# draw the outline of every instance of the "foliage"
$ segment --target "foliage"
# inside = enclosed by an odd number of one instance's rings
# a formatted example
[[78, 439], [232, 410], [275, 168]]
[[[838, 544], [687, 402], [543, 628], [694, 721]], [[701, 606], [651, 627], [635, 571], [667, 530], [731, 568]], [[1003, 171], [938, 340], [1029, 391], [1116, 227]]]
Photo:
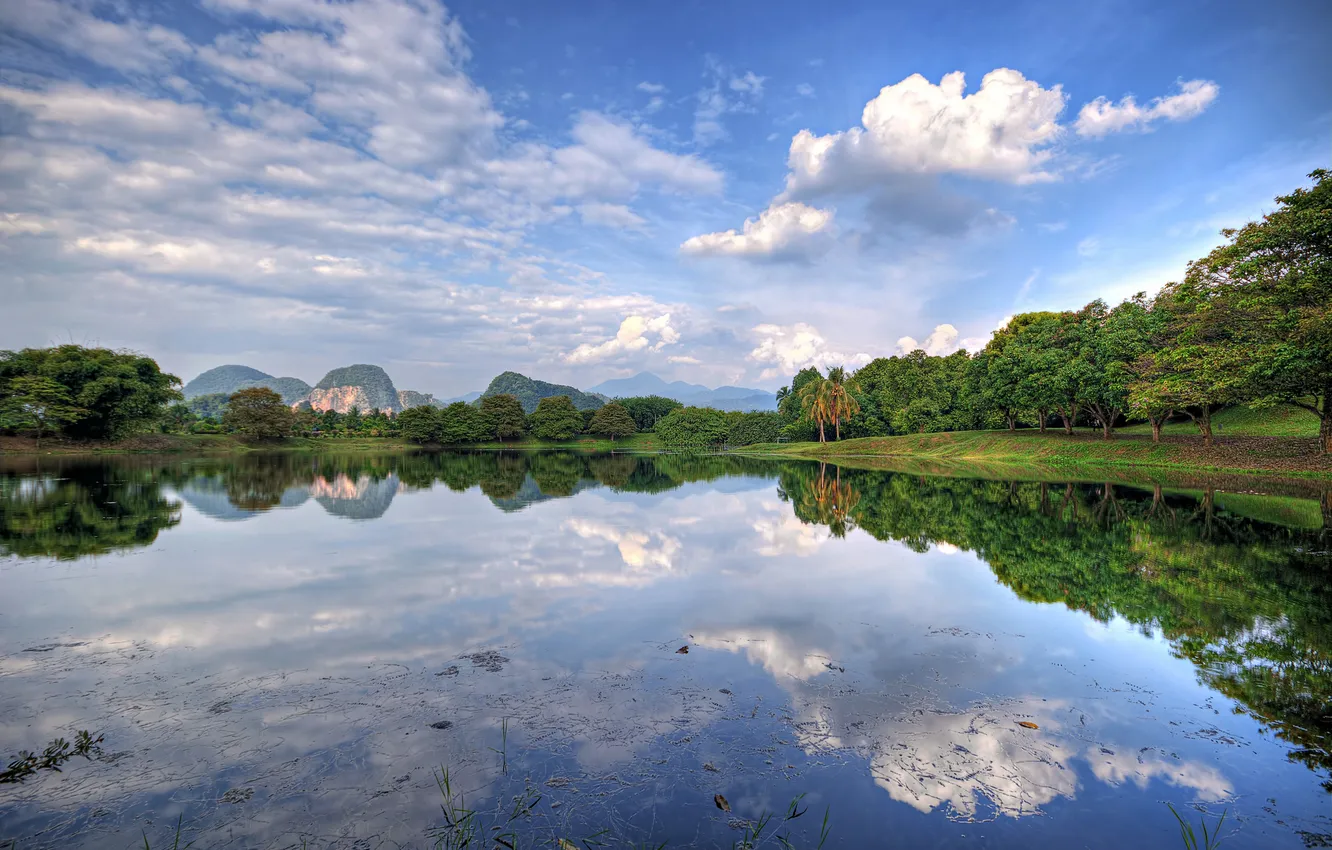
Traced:
[[405, 439], [418, 444], [438, 442], [440, 438], [441, 426], [439, 411], [431, 406], [417, 406], [405, 410], [397, 416], [397, 422], [400, 434]]
[[100, 755], [103, 736], [99, 735], [94, 739], [88, 731], [81, 730], [76, 733], [73, 746], [63, 738], [57, 738], [50, 743], [41, 754], [25, 751], [20, 752], [9, 764], [5, 770], [0, 770], [0, 784], [20, 783], [42, 770], [61, 772], [61, 765], [78, 755], [88, 760]]
[[652, 395], [616, 399], [616, 403], [628, 411], [635, 424], [637, 431], [648, 432], [655, 430], [656, 422], [672, 411], [684, 407], [682, 403], [674, 399]]
[[69, 404], [85, 412], [77, 418], [62, 425], [65, 436], [77, 439], [115, 439], [155, 425], [164, 414], [166, 404], [181, 399], [176, 376], [161, 372], [155, 361], [134, 353], [64, 345], [52, 348], [0, 352], [0, 405], [6, 404], [11, 396], [14, 378], [44, 377], [63, 387]]
[[488, 421], [489, 434], [501, 440], [516, 439], [524, 435], [526, 428], [526, 418], [522, 404], [516, 396], [508, 394], [482, 396], [479, 402], [480, 411]]
[[293, 411], [283, 402], [279, 393], [265, 387], [252, 387], [235, 392], [229, 399], [227, 410], [223, 417], [223, 425], [236, 432], [247, 436], [265, 438], [279, 438], [289, 435], [295, 423]]
[[461, 402], [454, 402], [438, 413], [438, 421], [439, 425], [438, 440], [445, 445], [459, 445], [480, 442], [490, 438], [494, 433], [492, 424], [488, 416], [478, 407]]
[[189, 399], [186, 404], [189, 410], [196, 416], [202, 419], [210, 419], [220, 423], [226, 410], [230, 394], [214, 393], [213, 394], [199, 395]]
[[518, 399], [525, 414], [535, 411], [539, 402], [543, 398], [563, 395], [568, 397], [576, 409], [595, 409], [605, 403], [602, 397], [581, 391], [570, 386], [552, 384], [542, 381], [529, 378], [516, 372], [506, 371], [495, 377], [482, 394], [482, 398], [505, 394], [513, 396]]
[[569, 440], [583, 429], [582, 415], [568, 396], [548, 396], [540, 399], [535, 410], [528, 417], [528, 426], [532, 434], [540, 439], [556, 441]]
[[41, 375], [22, 375], [11, 379], [0, 402], [0, 427], [16, 430], [32, 429], [36, 432], [38, 447], [44, 434], [77, 421], [87, 415], [87, 411], [73, 404], [66, 388], [52, 379]]
[[341, 387], [359, 387], [364, 391], [370, 409], [400, 411], [401, 405], [396, 388], [387, 373], [380, 366], [369, 364], [357, 364], [331, 370], [316, 384], [315, 389], [331, 389]]
[[613, 439], [630, 435], [638, 430], [635, 419], [627, 408], [620, 402], [611, 402], [598, 409], [592, 417], [587, 430], [591, 433], [603, 436], [608, 436]]
[[726, 441], [728, 445], [737, 446], [776, 442], [780, 436], [783, 423], [781, 415], [776, 412], [752, 412], [736, 415], [731, 422]]
[[675, 448], [698, 448], [719, 446], [725, 443], [730, 429], [730, 421], [726, 413], [712, 408], [683, 407], [669, 413], [656, 423], [656, 433], [663, 445]]

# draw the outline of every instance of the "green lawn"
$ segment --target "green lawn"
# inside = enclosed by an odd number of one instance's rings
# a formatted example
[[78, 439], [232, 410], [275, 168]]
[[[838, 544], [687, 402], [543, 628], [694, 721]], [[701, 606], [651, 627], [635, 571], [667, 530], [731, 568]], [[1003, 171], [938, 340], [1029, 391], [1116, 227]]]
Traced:
[[[1316, 415], [1302, 408], [1286, 405], [1257, 410], [1241, 405], [1218, 412], [1213, 418], [1213, 428], [1215, 436], [1265, 436], [1288, 437], [1316, 437], [1319, 431], [1319, 421]], [[1176, 420], [1166, 424], [1163, 429], [1163, 435], [1199, 435], [1198, 428], [1184, 415]], [[1124, 434], [1151, 434], [1150, 424], [1142, 423], [1119, 429]]]

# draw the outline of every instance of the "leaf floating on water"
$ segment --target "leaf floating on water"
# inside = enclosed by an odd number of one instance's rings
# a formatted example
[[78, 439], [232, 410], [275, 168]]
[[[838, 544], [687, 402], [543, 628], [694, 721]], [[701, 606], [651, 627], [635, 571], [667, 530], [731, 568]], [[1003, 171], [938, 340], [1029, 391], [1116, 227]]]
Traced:
[[1035, 730], [1039, 728], [1038, 724], [1028, 721], [1018, 721], [1018, 725], [1024, 728]]
[[703, 770], [711, 772], [720, 772], [711, 762], [703, 764]]
[[724, 812], [730, 812], [731, 808], [729, 803], [723, 795], [719, 794], [714, 796], [714, 801], [717, 807]]
[[688, 644], [677, 649], [675, 654], [688, 654], [689, 650]]
[[560, 838], [558, 844], [560, 850], [580, 850], [576, 844], [569, 840], [564, 838]]

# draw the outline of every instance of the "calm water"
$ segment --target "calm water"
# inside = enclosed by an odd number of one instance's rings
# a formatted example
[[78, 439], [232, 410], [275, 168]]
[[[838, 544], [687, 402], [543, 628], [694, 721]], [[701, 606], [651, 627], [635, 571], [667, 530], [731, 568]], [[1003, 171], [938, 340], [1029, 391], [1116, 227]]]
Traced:
[[524, 847], [570, 841], [728, 848], [770, 813], [760, 846], [815, 847], [827, 811], [830, 847], [1182, 847], [1169, 802], [1195, 822], [1227, 810], [1228, 847], [1332, 847], [1332, 563], [1317, 494], [1253, 495], [1205, 481], [1195, 489], [973, 480], [724, 458], [579, 456], [551, 453], [192, 460], [36, 461], [0, 470], [0, 756], [87, 729], [104, 734], [103, 755], [0, 788], [0, 838], [31, 848], [170, 846], [178, 817], [194, 847], [428, 847], [451, 839], [437, 777], [444, 768], [484, 834]]

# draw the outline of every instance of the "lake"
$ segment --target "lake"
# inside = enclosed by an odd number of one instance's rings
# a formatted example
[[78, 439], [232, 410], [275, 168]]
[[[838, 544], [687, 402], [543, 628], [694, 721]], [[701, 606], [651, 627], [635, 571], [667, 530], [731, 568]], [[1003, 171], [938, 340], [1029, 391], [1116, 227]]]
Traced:
[[102, 737], [99, 752], [0, 786], [0, 848], [108, 848], [192, 846], [196, 848], [561, 847], [793, 847], [1182, 848], [1174, 809], [1197, 830], [1225, 815], [1225, 847], [1332, 847], [1332, 545], [1318, 491], [1294, 481], [1067, 482], [1039, 470], [1000, 478], [861, 470], [729, 456], [544, 454], [250, 455], [227, 458], [20, 459], [0, 463], [0, 758], [87, 730]]

